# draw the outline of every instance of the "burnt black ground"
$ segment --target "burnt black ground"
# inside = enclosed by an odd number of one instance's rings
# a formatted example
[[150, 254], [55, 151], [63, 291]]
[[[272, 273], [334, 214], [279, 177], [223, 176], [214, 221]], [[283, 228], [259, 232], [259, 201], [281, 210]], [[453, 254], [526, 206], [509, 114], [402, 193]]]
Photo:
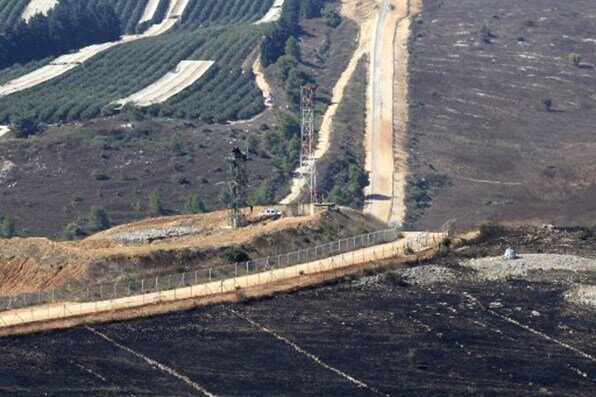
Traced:
[[[425, 286], [343, 280], [338, 283], [230, 306], [213, 306], [152, 318], [92, 326], [98, 331], [117, 342], [170, 368], [217, 395], [272, 395], [349, 396], [384, 394], [398, 396], [536, 395], [589, 396], [596, 387], [596, 317], [593, 311], [571, 305], [562, 298], [568, 287], [569, 275], [556, 273], [550, 276], [486, 283], [448, 283]], [[199, 395], [197, 390], [83, 327], [70, 330], [0, 339], [0, 395], [45, 395], [62, 396], [109, 395]], [[552, 246], [570, 246], [570, 231], [538, 231], [531, 228], [507, 233], [512, 236], [534, 236], [524, 249], [529, 252], [549, 240]], [[277, 338], [262, 327], [286, 338], [331, 367], [371, 387], [360, 387]], [[497, 247], [508, 238], [500, 231], [480, 245], [486, 249]], [[594, 257], [593, 238], [577, 249], [583, 256]], [[575, 279], [594, 284], [596, 275], [584, 274]], [[435, 263], [455, 262], [456, 258], [447, 256]], [[534, 332], [516, 325], [513, 321], [528, 327]]]

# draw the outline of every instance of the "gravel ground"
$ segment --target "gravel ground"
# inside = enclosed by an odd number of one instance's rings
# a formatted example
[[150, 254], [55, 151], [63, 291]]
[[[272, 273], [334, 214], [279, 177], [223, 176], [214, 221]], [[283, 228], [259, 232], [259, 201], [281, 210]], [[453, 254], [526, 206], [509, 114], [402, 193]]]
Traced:
[[568, 292], [565, 296], [568, 301], [577, 304], [584, 306], [591, 307], [596, 309], [596, 285], [579, 285]]
[[201, 229], [190, 227], [167, 227], [163, 228], [156, 228], [119, 233], [109, 237], [112, 239], [124, 242], [144, 242], [161, 239], [186, 236], [200, 233]]
[[596, 272], [596, 260], [569, 255], [539, 254], [526, 254], [519, 258], [514, 260], [507, 260], [501, 257], [491, 257], [476, 259], [460, 263], [463, 266], [475, 270], [477, 279], [489, 281], [496, 280], [502, 280], [511, 277], [527, 277], [529, 272], [534, 271], [566, 270], [575, 272], [582, 271], [587, 271]]

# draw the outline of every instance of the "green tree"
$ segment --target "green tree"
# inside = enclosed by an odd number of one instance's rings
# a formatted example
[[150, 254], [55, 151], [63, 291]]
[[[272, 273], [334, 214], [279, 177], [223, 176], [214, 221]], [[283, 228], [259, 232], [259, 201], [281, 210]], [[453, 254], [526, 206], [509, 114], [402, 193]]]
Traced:
[[94, 169], [91, 174], [91, 175], [94, 180], [101, 181], [105, 181], [110, 179], [109, 177], [103, 170], [99, 169]]
[[90, 230], [95, 231], [99, 231], [104, 230], [110, 227], [111, 223], [106, 210], [101, 206], [95, 205], [91, 207], [90, 212], [87, 217], [88, 223]]
[[196, 214], [205, 213], [207, 212], [207, 208], [206, 204], [196, 195], [195, 194], [191, 195], [186, 203], [185, 208], [185, 212], [188, 214]]
[[159, 215], [163, 214], [163, 206], [161, 200], [157, 191], [154, 191], [150, 194], [149, 199], [149, 208], [152, 214], [155, 215]]
[[64, 229], [62, 234], [64, 239], [68, 240], [72, 240], [78, 237], [86, 235], [85, 234], [85, 233], [81, 226], [76, 222], [71, 222]]
[[334, 28], [340, 25], [342, 20], [341, 16], [333, 4], [326, 4], [321, 13], [324, 20], [327, 25]]
[[15, 236], [15, 227], [13, 221], [8, 217], [4, 217], [2, 223], [0, 230], [0, 238], [10, 239], [11, 238]]
[[544, 107], [546, 111], [551, 111], [552, 109], [553, 102], [551, 98], [542, 98], [541, 101], [542, 106]]
[[178, 136], [179, 135], [172, 135], [169, 142], [169, 147], [171, 151], [177, 154], [181, 154], [182, 152], [182, 145]]
[[250, 134], [247, 139], [247, 149], [248, 153], [252, 155], [256, 155], [258, 153], [258, 149], [260, 144], [259, 138], [254, 134]]
[[289, 75], [291, 70], [297, 69], [298, 63], [297, 58], [288, 55], [284, 55], [278, 59], [275, 65], [277, 70], [277, 77], [281, 84], [285, 84], [286, 81]]
[[294, 36], [290, 36], [287, 40], [285, 44], [285, 55], [288, 56], [295, 58], [296, 60], [300, 60], [301, 56], [300, 48], [298, 42], [298, 41]]
[[16, 115], [11, 117], [11, 129], [13, 133], [16, 138], [26, 138], [39, 132], [39, 125], [33, 117], [26, 116], [20, 115]]
[[249, 199], [249, 203], [252, 205], [263, 205], [270, 204], [273, 200], [273, 196], [270, 182], [266, 181], [263, 181], [258, 188], [253, 191]]
[[569, 60], [572, 65], [576, 67], [578, 67], [580, 66], [583, 59], [582, 55], [578, 53], [573, 53], [569, 54]]

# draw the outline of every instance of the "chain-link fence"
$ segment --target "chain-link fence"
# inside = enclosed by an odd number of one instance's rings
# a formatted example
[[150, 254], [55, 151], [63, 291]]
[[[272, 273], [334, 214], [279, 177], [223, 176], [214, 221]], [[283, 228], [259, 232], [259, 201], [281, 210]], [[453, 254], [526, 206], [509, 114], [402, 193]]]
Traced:
[[70, 284], [55, 288], [29, 293], [0, 297], [0, 311], [59, 302], [94, 302], [168, 290], [237, 277], [243, 275], [268, 271], [275, 269], [314, 261], [335, 255], [396, 240], [402, 232], [397, 229], [388, 229], [343, 239], [306, 249], [270, 257], [222, 266], [131, 281], [97, 285]]

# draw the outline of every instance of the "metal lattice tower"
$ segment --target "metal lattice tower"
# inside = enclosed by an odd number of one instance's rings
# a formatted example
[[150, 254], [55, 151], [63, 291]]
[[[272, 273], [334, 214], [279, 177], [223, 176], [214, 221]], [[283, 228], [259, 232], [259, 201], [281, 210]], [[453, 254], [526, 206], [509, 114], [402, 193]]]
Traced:
[[237, 227], [241, 226], [244, 220], [244, 215], [242, 212], [242, 208], [246, 207], [246, 200], [247, 194], [248, 176], [246, 166], [249, 157], [241, 149], [236, 147], [226, 159], [228, 166], [227, 184], [228, 186], [228, 203], [230, 226]]
[[300, 167], [301, 173], [305, 181], [305, 185], [309, 191], [309, 201], [312, 205], [316, 200], [317, 188], [315, 146], [314, 125], [314, 107], [316, 86], [311, 83], [301, 87], [301, 138]]

